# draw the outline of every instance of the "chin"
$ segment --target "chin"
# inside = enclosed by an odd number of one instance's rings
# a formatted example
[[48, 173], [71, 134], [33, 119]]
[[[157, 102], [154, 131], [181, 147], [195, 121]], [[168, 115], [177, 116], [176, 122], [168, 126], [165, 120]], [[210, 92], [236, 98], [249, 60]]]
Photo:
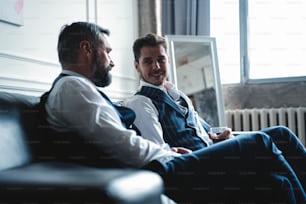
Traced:
[[152, 84], [156, 86], [159, 86], [163, 84], [163, 80], [162, 82], [158, 81], [159, 82], [153, 82]]
[[108, 72], [106, 73], [103, 75], [102, 75], [99, 73], [96, 74], [94, 80], [93, 80], [95, 85], [99, 87], [105, 87], [111, 84], [112, 80], [112, 75]]
[[112, 81], [112, 78], [110, 77], [106, 78], [105, 80], [95, 81], [95, 85], [99, 87], [106, 87], [110, 85]]

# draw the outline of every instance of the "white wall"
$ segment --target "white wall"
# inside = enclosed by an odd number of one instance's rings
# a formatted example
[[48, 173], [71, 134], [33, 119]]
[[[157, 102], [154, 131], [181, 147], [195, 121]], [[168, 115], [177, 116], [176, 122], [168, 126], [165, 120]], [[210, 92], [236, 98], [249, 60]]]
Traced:
[[111, 30], [111, 41], [113, 48], [111, 55], [116, 65], [113, 71], [113, 83], [105, 91], [114, 99], [120, 99], [134, 93], [137, 85], [137, 76], [133, 68], [132, 44], [137, 35], [137, 0], [67, 0], [63, 1], [45, 0], [25, 0], [23, 13], [24, 21], [24, 26], [18, 26], [0, 22], [0, 91], [16, 92], [33, 95], [40, 95], [45, 91], [49, 89], [54, 78], [57, 76], [61, 69], [58, 62], [56, 49], [58, 33], [62, 25], [76, 21], [85, 21], [96, 22], [100, 25]]

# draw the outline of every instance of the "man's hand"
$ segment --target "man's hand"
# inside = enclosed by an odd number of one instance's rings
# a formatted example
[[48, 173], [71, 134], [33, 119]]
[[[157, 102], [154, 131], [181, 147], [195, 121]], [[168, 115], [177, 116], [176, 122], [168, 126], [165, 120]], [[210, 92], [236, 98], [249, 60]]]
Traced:
[[192, 152], [192, 150], [182, 147], [171, 147], [171, 150], [174, 152], [182, 154], [187, 154]]
[[213, 143], [215, 143], [226, 140], [232, 138], [231, 132], [232, 132], [231, 128], [227, 128], [225, 131], [220, 134], [216, 135], [215, 133], [208, 133], [208, 134], [210, 138], [211, 140], [212, 138]]

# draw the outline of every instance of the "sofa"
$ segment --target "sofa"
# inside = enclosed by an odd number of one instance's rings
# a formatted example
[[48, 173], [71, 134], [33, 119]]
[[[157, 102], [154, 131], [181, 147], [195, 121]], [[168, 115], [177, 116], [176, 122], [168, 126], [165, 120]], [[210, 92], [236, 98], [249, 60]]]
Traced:
[[59, 144], [64, 143], [59, 140], [50, 142], [50, 138], [56, 137], [56, 132], [41, 123], [40, 112], [37, 105], [39, 101], [39, 97], [6, 92], [0, 92], [0, 203], [88, 203], [108, 203], [155, 204], [162, 203], [163, 199], [163, 181], [159, 175], [149, 171], [123, 168], [101, 168], [88, 165], [77, 158], [67, 161], [59, 159], [57, 155], [53, 154], [52, 148], [58, 148], [51, 145], [51, 149], [48, 143]]

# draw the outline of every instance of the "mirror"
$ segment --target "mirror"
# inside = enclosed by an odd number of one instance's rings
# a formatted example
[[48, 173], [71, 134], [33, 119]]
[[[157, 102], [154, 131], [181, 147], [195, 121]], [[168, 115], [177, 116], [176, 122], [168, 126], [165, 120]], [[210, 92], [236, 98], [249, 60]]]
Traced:
[[170, 60], [169, 81], [176, 85], [178, 89], [184, 92], [192, 101], [196, 110], [201, 117], [212, 126], [226, 126], [223, 97], [219, 73], [216, 43], [215, 38], [206, 36], [175, 35], [167, 35], [165, 36], [167, 43], [169, 56]]

